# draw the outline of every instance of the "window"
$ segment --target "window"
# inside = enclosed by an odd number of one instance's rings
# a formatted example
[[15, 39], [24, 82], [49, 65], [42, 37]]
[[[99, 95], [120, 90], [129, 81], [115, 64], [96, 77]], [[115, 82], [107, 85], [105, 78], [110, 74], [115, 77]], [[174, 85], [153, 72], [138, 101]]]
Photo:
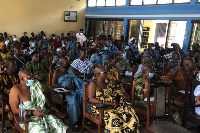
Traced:
[[144, 5], [155, 4], [156, 4], [157, 0], [143, 0]]
[[97, 0], [97, 6], [105, 6], [105, 0]]
[[[188, 3], [191, 1], [189, 0], [130, 0], [130, 5], [144, 5], [159, 4], [163, 4], [178, 3]], [[196, 1], [200, 2], [200, 0], [198, 0]]]
[[186, 3], [190, 2], [190, 0], [174, 0], [174, 3]]
[[106, 0], [106, 6], [115, 6], [115, 0]]
[[124, 6], [126, 4], [126, 0], [116, 0], [116, 6]]
[[130, 3], [130, 5], [142, 5], [142, 0], [131, 0]]
[[96, 0], [88, 0], [88, 7], [95, 7], [96, 5]]
[[158, 0], [158, 4], [168, 4], [173, 2], [173, 0]]

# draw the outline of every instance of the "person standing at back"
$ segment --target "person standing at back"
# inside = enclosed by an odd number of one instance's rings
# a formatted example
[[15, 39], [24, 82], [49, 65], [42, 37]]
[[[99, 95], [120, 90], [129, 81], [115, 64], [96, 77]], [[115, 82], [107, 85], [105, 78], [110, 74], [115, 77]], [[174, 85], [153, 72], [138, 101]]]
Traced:
[[80, 42], [81, 47], [85, 46], [83, 45], [84, 43], [87, 39], [85, 36], [83, 32], [85, 31], [82, 29], [80, 29], [80, 32], [76, 34], [77, 41]]
[[28, 36], [27, 32], [24, 32], [22, 37], [20, 39], [20, 44], [22, 44], [24, 49], [27, 49], [25, 48], [29, 47], [29, 42], [30, 40]]

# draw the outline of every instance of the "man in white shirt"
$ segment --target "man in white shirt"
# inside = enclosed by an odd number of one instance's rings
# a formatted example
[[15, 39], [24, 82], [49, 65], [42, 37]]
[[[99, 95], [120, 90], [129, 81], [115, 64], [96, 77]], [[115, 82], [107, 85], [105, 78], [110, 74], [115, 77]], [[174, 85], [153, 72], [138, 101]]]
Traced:
[[83, 44], [87, 39], [84, 34], [83, 31], [85, 30], [81, 29], [80, 28], [80, 32], [76, 34], [77, 41], [80, 42], [81, 46], [83, 46]]

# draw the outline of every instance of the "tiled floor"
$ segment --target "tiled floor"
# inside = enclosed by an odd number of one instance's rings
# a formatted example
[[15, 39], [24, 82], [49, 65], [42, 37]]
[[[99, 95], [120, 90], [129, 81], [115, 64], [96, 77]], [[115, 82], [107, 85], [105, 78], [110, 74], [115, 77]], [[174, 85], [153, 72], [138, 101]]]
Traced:
[[[188, 129], [192, 132], [190, 133], [200, 133], [200, 127], [197, 126], [190, 123], [187, 123], [187, 125]], [[143, 126], [139, 128], [140, 132], [141, 133], [145, 133], [145, 127]], [[71, 126], [68, 130], [68, 133], [81, 133], [79, 132], [74, 132], [71, 130]], [[9, 128], [8, 133], [13, 133], [14, 132], [11, 128], [10, 130]], [[83, 132], [86, 133], [90, 133], [87, 131]], [[7, 124], [8, 125], [9, 125], [8, 121]], [[1, 129], [1, 124], [0, 127]]]

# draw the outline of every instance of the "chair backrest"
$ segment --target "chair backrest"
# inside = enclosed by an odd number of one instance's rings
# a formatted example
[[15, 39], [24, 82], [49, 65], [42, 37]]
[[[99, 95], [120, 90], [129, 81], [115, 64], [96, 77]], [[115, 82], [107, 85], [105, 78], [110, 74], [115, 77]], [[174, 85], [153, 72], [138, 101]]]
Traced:
[[[166, 119], [171, 118], [171, 84], [166, 83], [162, 82], [158, 82], [158, 83], [154, 85], [150, 85], [149, 83], [149, 89], [154, 89], [154, 99], [153, 106], [150, 106], [150, 91], [147, 95], [147, 125], [145, 126], [149, 127], [149, 126], [152, 121], [152, 120], [161, 119]], [[166, 111], [166, 106], [167, 105], [168, 105], [168, 111]], [[168, 100], [167, 99], [168, 104], [167, 104], [166, 104], [166, 97]], [[151, 107], [153, 107], [153, 113], [150, 111], [152, 111]], [[167, 92], [167, 97], [166, 94]], [[165, 113], [168, 112], [167, 114]]]
[[136, 71], [135, 68], [136, 70], [135, 65], [133, 65], [132, 68], [132, 79], [134, 79], [134, 75]]
[[165, 115], [165, 109], [166, 95], [166, 88], [161, 86], [162, 87], [155, 88], [154, 90], [156, 94], [155, 96], [157, 97], [154, 97], [155, 105], [156, 109], [155, 107], [155, 115], [157, 116], [161, 116]]
[[166, 64], [166, 60], [164, 55], [163, 57], [163, 61], [162, 72], [162, 76], [166, 75], [165, 74]]
[[135, 80], [133, 80], [132, 86], [131, 97], [131, 101], [133, 106], [134, 106], [135, 98]]
[[49, 68], [50, 70], [48, 74], [48, 78], [49, 86], [52, 87], [52, 83], [53, 71], [51, 68]]
[[88, 84], [90, 84], [86, 82], [84, 85], [83, 90], [84, 91], [83, 98], [83, 114], [87, 113], [86, 112], [86, 108], [87, 104], [86, 104], [88, 101], [89, 100], [88, 95]]

